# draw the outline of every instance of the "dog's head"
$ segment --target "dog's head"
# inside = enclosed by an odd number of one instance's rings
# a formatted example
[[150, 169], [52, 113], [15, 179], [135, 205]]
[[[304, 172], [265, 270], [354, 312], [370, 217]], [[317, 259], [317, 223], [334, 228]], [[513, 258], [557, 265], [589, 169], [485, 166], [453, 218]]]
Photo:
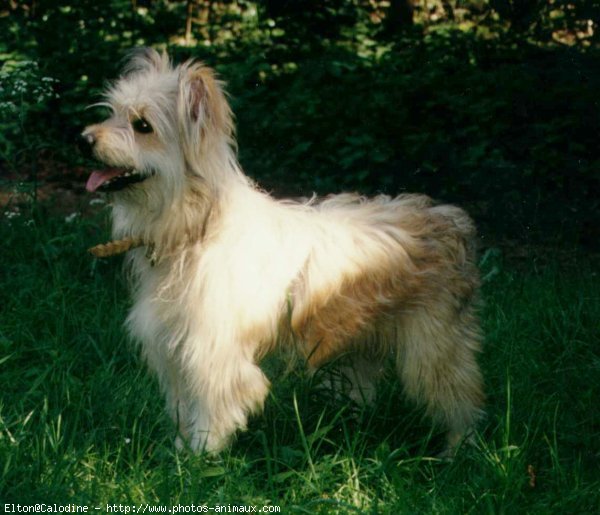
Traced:
[[99, 104], [109, 108], [112, 116], [101, 123], [88, 126], [81, 136], [91, 148], [94, 156], [105, 164], [107, 168], [92, 173], [86, 186], [89, 191], [113, 192], [135, 198], [135, 193], [140, 191], [158, 198], [163, 202], [168, 199], [177, 200], [177, 192], [183, 191], [186, 179], [195, 178], [210, 185], [211, 181], [218, 181], [218, 169], [223, 167], [222, 161], [230, 158], [233, 141], [233, 126], [231, 112], [220, 84], [210, 69], [197, 62], [189, 61], [177, 67], [172, 66], [167, 55], [151, 49], [140, 49], [132, 54], [120, 78], [106, 93], [106, 101]]

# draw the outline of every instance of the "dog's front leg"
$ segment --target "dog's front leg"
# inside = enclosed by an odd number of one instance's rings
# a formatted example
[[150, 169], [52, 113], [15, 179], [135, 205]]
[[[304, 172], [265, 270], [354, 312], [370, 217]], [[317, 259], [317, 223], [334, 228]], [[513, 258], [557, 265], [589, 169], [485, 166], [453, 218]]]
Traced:
[[205, 361], [193, 363], [193, 360], [187, 364], [188, 378], [187, 393], [189, 410], [187, 424], [180, 432], [192, 450], [198, 452], [217, 453], [226, 446], [236, 430], [245, 430], [249, 414], [261, 411], [270, 386], [268, 379], [253, 361], [242, 355], [232, 352], [224, 355], [212, 356]]

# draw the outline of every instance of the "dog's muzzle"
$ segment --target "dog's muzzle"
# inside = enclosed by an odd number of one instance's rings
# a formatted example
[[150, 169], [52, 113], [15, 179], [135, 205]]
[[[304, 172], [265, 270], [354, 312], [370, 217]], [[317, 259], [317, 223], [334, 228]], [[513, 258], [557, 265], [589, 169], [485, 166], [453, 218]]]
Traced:
[[[129, 186], [142, 182], [155, 174], [153, 173], [142, 173], [134, 169], [115, 167], [111, 167], [100, 170], [96, 170], [92, 172], [86, 184], [86, 189], [91, 192], [97, 191], [106, 193], [119, 191], [124, 189]], [[84, 132], [79, 139], [79, 148], [83, 155], [88, 158], [94, 158], [94, 148], [97, 142], [96, 136], [91, 132]]]

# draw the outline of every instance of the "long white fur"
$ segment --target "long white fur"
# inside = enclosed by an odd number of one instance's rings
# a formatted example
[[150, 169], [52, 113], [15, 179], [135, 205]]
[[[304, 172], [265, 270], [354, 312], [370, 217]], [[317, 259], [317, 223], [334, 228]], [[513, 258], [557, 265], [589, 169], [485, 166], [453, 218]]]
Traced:
[[[105, 122], [86, 128], [85, 135], [93, 135], [95, 156], [111, 166], [135, 169], [152, 177], [112, 196], [114, 238], [139, 237], [155, 245], [156, 263], [148, 261], [145, 249], [130, 250], [127, 258], [133, 280], [133, 306], [126, 321], [130, 333], [139, 343], [150, 368], [156, 373], [167, 399], [167, 408], [178, 429], [180, 446], [185, 442], [194, 450], [220, 451], [236, 430], [245, 428], [249, 414], [261, 410], [270, 384], [256, 362], [273, 348], [306, 338], [299, 350], [314, 368], [321, 364], [318, 354], [326, 357], [357, 350], [360, 386], [367, 388], [377, 379], [370, 353], [379, 358], [391, 350], [399, 358], [398, 371], [409, 396], [425, 405], [433, 418], [448, 426], [450, 445], [456, 444], [472, 427], [482, 411], [481, 377], [474, 357], [481, 341], [472, 303], [478, 280], [472, 257], [473, 225], [459, 208], [433, 205], [426, 197], [414, 196], [364, 198], [348, 194], [300, 203], [277, 201], [257, 188], [241, 170], [236, 159], [232, 117], [221, 86], [209, 69], [192, 61], [174, 68], [166, 55], [147, 50], [133, 56], [122, 77], [106, 94], [114, 114]], [[135, 134], [130, 121], [142, 115], [155, 129], [150, 135]], [[356, 313], [342, 320], [335, 313]]]

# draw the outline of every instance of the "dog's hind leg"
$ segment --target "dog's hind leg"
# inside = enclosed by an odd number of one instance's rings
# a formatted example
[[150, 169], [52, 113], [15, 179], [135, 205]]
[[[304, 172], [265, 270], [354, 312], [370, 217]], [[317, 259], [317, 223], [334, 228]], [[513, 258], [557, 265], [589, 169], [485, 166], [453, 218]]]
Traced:
[[429, 416], [447, 429], [447, 453], [452, 454], [457, 446], [467, 437], [483, 414], [482, 408], [484, 399], [481, 373], [475, 358], [480, 346], [480, 336], [477, 321], [470, 306], [466, 306], [461, 313], [457, 313], [445, 306], [419, 308], [403, 318], [399, 330], [400, 337], [397, 367], [406, 395], [425, 407]]

